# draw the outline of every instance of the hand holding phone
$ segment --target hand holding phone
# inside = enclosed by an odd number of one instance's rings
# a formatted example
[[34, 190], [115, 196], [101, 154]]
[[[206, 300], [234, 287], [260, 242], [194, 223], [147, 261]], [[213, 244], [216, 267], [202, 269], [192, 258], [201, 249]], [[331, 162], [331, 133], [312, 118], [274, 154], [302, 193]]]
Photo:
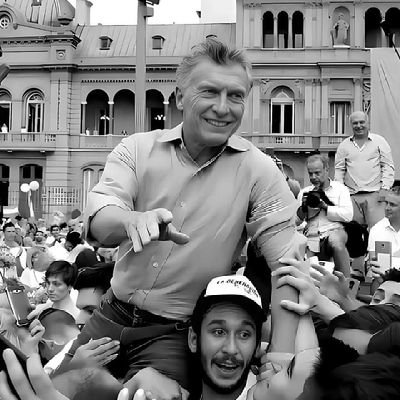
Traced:
[[375, 244], [375, 256], [380, 266], [381, 270], [381, 272], [384, 272], [391, 268], [392, 262], [392, 246], [391, 242], [387, 241], [376, 241]]
[[26, 292], [24, 286], [20, 285], [12, 284], [7, 284], [5, 290], [11, 309], [16, 320], [16, 324], [20, 327], [27, 326], [30, 324], [30, 320], [28, 318], [29, 313], [31, 312], [33, 308], [30, 303]]

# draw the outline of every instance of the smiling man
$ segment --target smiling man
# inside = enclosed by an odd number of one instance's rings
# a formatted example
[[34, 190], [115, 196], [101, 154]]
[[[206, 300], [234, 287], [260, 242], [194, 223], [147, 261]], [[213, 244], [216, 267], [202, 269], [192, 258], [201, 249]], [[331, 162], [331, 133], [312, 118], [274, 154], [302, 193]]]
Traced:
[[369, 129], [368, 117], [363, 111], [355, 111], [350, 116], [350, 122], [353, 132], [353, 136], [345, 139], [339, 145], [335, 157], [335, 180], [345, 184], [349, 189], [351, 194], [354, 210], [354, 219], [361, 224], [366, 224], [370, 228], [382, 218], [384, 217], [384, 196], [387, 190], [390, 189], [394, 181], [394, 166], [390, 146], [384, 137], [370, 132]]
[[[242, 51], [229, 49], [226, 45], [214, 39], [209, 39], [193, 48], [177, 69], [176, 105], [183, 114], [183, 123], [174, 128], [134, 134], [124, 139], [109, 155], [100, 181], [88, 196], [88, 206], [84, 213], [87, 239], [97, 246], [106, 247], [120, 246], [107, 298], [82, 331], [82, 335], [92, 338], [106, 332], [118, 335], [128, 327], [140, 330], [140, 341], [135, 340], [133, 334], [121, 342], [120, 355], [128, 370], [123, 379], [128, 379], [144, 367], [152, 367], [176, 380], [187, 390], [190, 386], [190, 370], [186, 340], [189, 319], [200, 292], [212, 278], [229, 273], [246, 240], [250, 236], [272, 270], [280, 265], [279, 260], [285, 254], [297, 253], [297, 240], [294, 222], [296, 202], [281, 172], [272, 160], [244, 138], [235, 135], [242, 121], [246, 99], [251, 89], [251, 65]], [[291, 351], [294, 339], [277, 333], [272, 341], [274, 347], [284, 352]], [[288, 287], [273, 292], [272, 316], [281, 297], [297, 298], [296, 291]], [[297, 324], [297, 319], [288, 313], [275, 322], [276, 332], [287, 332], [286, 325]]]

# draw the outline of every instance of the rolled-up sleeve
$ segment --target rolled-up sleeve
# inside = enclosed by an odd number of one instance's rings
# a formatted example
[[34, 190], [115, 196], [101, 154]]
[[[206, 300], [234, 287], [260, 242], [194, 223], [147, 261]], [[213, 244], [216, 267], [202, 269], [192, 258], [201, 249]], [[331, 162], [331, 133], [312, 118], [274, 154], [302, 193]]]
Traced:
[[84, 212], [84, 235], [89, 242], [95, 243], [94, 238], [90, 234], [90, 221], [102, 208], [112, 205], [127, 210], [134, 210], [138, 186], [136, 172], [136, 147], [134, 137], [130, 137], [125, 139], [108, 155], [104, 171], [99, 182], [88, 194], [87, 205]]
[[351, 199], [349, 190], [345, 186], [340, 184], [336, 189], [339, 193], [338, 200], [338, 204], [332, 206], [328, 206], [327, 211], [327, 216], [329, 220], [333, 221], [346, 222], [350, 222], [353, 217], [353, 207]]
[[390, 189], [394, 182], [394, 164], [393, 160], [390, 146], [386, 140], [382, 137], [380, 137], [379, 144], [380, 163], [381, 169], [381, 189]]
[[260, 166], [262, 172], [255, 182], [251, 192], [249, 215], [246, 227], [249, 235], [256, 241], [257, 248], [261, 251], [267, 262], [275, 262], [289, 250], [295, 241], [295, 215], [298, 205], [281, 172], [270, 158], [263, 156], [267, 159]]

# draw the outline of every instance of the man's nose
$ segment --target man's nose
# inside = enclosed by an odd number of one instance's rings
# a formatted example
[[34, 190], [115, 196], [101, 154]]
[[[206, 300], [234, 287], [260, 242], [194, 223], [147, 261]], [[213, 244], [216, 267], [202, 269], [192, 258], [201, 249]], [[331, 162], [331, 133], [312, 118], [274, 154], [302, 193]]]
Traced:
[[220, 115], [224, 115], [224, 114], [228, 113], [229, 109], [227, 99], [227, 95], [225, 92], [221, 92], [223, 93], [220, 93], [216, 100], [216, 103], [215, 103], [213, 108], [216, 113]]
[[233, 334], [226, 336], [226, 339], [224, 343], [223, 350], [225, 353], [232, 354], [236, 354], [238, 350], [237, 349], [237, 345], [235, 336]]

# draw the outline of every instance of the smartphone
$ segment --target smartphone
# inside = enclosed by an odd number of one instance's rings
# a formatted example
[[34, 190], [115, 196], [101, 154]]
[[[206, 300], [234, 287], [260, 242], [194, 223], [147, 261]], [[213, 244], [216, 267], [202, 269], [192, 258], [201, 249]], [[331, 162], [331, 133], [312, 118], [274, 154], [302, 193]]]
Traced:
[[335, 265], [334, 262], [326, 261], [319, 261], [319, 265], [324, 268], [327, 272], [332, 273], [333, 273]]
[[382, 272], [386, 271], [391, 268], [392, 262], [392, 246], [391, 242], [387, 241], [376, 241], [375, 244], [375, 256], [377, 260], [380, 265], [381, 269]]
[[17, 392], [15, 391], [10, 379], [5, 362], [3, 358], [3, 351], [9, 348], [14, 351], [17, 358], [25, 372], [27, 372], [26, 365], [27, 359], [28, 357], [18, 348], [9, 341], [4, 335], [0, 333], [0, 371], [4, 371], [6, 374], [8, 382], [11, 392], [19, 398]]
[[5, 290], [11, 309], [16, 320], [17, 327], [23, 327], [29, 325], [31, 321], [27, 318], [28, 315], [33, 309], [30, 303], [26, 292], [24, 286], [6, 286]]

